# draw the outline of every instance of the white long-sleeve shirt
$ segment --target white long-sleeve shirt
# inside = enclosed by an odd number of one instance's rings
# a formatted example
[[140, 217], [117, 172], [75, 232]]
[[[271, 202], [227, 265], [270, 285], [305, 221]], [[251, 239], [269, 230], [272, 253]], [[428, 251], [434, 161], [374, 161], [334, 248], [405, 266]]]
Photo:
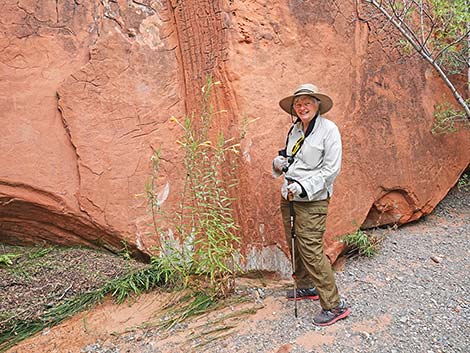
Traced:
[[[295, 156], [293, 162], [289, 167], [284, 177], [284, 181], [281, 190], [283, 197], [287, 199], [287, 179], [292, 179], [300, 183], [307, 195], [305, 197], [295, 196], [294, 201], [306, 201], [323, 200], [329, 197], [333, 194], [333, 183], [341, 168], [342, 146], [340, 133], [335, 123], [321, 116], [317, 116], [315, 125], [312, 131], [305, 139], [300, 149]], [[300, 137], [304, 136], [302, 123], [299, 121], [293, 127], [288, 136], [286, 152], [287, 156], [291, 156], [293, 147]]]

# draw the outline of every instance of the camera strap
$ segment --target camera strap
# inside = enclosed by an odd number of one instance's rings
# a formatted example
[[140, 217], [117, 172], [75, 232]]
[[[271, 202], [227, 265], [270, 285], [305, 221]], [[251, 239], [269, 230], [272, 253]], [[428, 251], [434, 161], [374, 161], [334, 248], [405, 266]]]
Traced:
[[289, 139], [289, 136], [291, 133], [296, 124], [301, 120], [297, 119], [296, 121], [291, 127], [287, 135], [285, 149], [279, 151], [279, 155], [283, 156], [290, 159], [289, 165], [292, 164], [293, 160], [295, 156], [301, 148], [306, 138], [311, 134], [313, 130], [319, 114], [319, 112], [318, 111], [310, 123], [304, 136], [302, 136], [297, 140], [292, 148], [291, 153], [291, 155], [287, 155], [287, 151]]
[[294, 157], [300, 149], [302, 146], [304, 142], [305, 138], [304, 136], [301, 136], [296, 142], [293, 147], [291, 153], [292, 153], [291, 156]]

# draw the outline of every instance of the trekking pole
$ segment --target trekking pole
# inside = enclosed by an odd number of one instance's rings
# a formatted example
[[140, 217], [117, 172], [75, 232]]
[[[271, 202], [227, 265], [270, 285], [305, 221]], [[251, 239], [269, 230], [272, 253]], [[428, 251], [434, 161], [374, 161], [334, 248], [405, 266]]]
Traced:
[[[295, 221], [295, 215], [294, 204], [293, 200], [294, 196], [290, 191], [288, 195], [290, 215], [291, 236], [292, 266], [293, 274], [292, 272], [292, 277], [294, 281], [294, 298], [293, 296], [294, 304], [294, 314], [297, 319], [298, 316], [297, 300], [296, 296], [297, 292], [296, 279], [295, 256], [295, 227], [294, 229]], [[289, 185], [292, 181], [288, 181]]]

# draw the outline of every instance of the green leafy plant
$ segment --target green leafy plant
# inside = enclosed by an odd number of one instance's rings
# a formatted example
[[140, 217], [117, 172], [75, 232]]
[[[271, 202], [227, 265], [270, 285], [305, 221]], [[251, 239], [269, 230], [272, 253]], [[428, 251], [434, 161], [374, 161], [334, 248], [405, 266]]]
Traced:
[[4, 265], [9, 266], [13, 265], [13, 261], [20, 258], [24, 258], [26, 260], [33, 260], [44, 256], [54, 249], [54, 247], [50, 247], [46, 248], [34, 248], [26, 252], [22, 251], [11, 253], [0, 254], [0, 265]]
[[34, 248], [28, 252], [27, 253], [27, 258], [31, 260], [43, 257], [55, 249], [55, 247], [53, 246], [48, 246], [50, 247], [40, 248]]
[[470, 191], [470, 173], [464, 173], [459, 179], [457, 185], [458, 189], [461, 191], [467, 192]]
[[9, 256], [11, 260], [16, 260], [16, 264], [21, 264], [18, 266], [12, 266], [13, 262], [7, 262], [6, 264], [8, 268], [7, 271], [12, 274], [13, 274], [19, 278], [22, 278], [28, 280], [31, 278], [30, 272], [31, 270], [31, 266], [40, 267], [47, 267], [47, 261], [37, 261], [45, 256], [55, 249], [55, 247], [51, 246], [48, 247], [37, 247], [31, 248], [26, 251], [22, 250], [19, 247], [17, 253], [0, 255], [0, 265], [2, 262], [1, 256], [8, 258]]
[[[237, 234], [238, 227], [234, 219], [232, 205], [234, 200], [230, 195], [230, 189], [237, 185], [237, 179], [234, 174], [240, 144], [233, 138], [227, 139], [222, 131], [214, 132], [213, 121], [216, 115], [223, 112], [214, 112], [211, 103], [212, 90], [220, 83], [208, 78], [202, 90], [203, 107], [200, 117], [186, 116], [182, 121], [172, 116], [171, 121], [181, 128], [183, 135], [178, 141], [183, 153], [183, 164], [186, 174], [178, 210], [169, 217], [163, 211], [159, 202], [155, 184], [159, 172], [161, 151], [156, 148], [151, 160], [153, 171], [150, 179], [146, 186], [146, 193], [155, 231], [161, 240], [161, 246], [157, 249], [159, 261], [169, 269], [174, 280], [183, 287], [191, 287], [196, 291], [206, 293], [210, 296], [226, 297], [233, 287], [234, 275], [239, 270], [238, 261], [241, 257], [237, 248], [240, 240]], [[168, 224], [168, 229], [162, 229], [161, 224]]]
[[470, 120], [467, 119], [465, 113], [460, 110], [456, 110], [450, 103], [446, 102], [446, 103], [436, 105], [435, 108], [434, 122], [430, 133], [437, 135], [457, 132], [461, 129], [470, 129]]
[[354, 254], [357, 254], [365, 256], [370, 257], [376, 254], [377, 250], [377, 239], [373, 237], [369, 237], [365, 232], [360, 229], [359, 228], [356, 232], [346, 235], [342, 237], [342, 241], [347, 245], [348, 249], [347, 254], [350, 256]]
[[9, 266], [13, 264], [13, 260], [14, 260], [22, 255], [20, 254], [11, 253], [8, 253], [4, 254], [0, 254], [0, 265], [2, 265]]
[[121, 243], [123, 247], [121, 249], [118, 253], [118, 255], [122, 258], [126, 260], [130, 260], [132, 258], [127, 242], [123, 240]]

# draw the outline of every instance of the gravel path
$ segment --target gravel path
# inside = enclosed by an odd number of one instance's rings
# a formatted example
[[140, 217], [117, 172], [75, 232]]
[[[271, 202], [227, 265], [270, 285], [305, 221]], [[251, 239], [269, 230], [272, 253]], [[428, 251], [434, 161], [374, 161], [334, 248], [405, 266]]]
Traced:
[[454, 189], [427, 219], [402, 227], [397, 230], [376, 230], [376, 236], [385, 237], [378, 255], [372, 258], [359, 258], [348, 261], [344, 271], [336, 273], [340, 292], [352, 307], [351, 317], [327, 328], [316, 328], [310, 321], [320, 306], [313, 302], [300, 302], [298, 320], [293, 317], [292, 303], [288, 303], [280, 296], [275, 296], [285, 310], [278, 319], [271, 321], [260, 321], [255, 330], [249, 334], [231, 337], [225, 349], [214, 344], [206, 351], [217, 352], [290, 352], [294, 353], [315, 352], [427, 352], [470, 352], [470, 281], [469, 277], [470, 205], [470, 193]]
[[[372, 258], [359, 258], [348, 260], [344, 270], [336, 274], [340, 292], [352, 307], [352, 316], [329, 327], [319, 328], [312, 324], [312, 318], [319, 309], [319, 302], [303, 301], [298, 303], [299, 318], [294, 318], [293, 303], [284, 299], [285, 286], [250, 287], [254, 300], [264, 306], [257, 314], [245, 317], [243, 323], [232, 329], [226, 337], [217, 339], [197, 348], [198, 339], [189, 339], [190, 330], [181, 326], [171, 334], [172, 340], [155, 330], [135, 332], [84, 347], [82, 352], [262, 352], [295, 353], [318, 352], [330, 353], [349, 352], [470, 352], [469, 264], [470, 218], [470, 192], [464, 192], [453, 189], [444, 201], [425, 219], [396, 230], [384, 229], [374, 231], [376, 235], [384, 238], [378, 255]], [[176, 336], [187, 337], [183, 344]]]

